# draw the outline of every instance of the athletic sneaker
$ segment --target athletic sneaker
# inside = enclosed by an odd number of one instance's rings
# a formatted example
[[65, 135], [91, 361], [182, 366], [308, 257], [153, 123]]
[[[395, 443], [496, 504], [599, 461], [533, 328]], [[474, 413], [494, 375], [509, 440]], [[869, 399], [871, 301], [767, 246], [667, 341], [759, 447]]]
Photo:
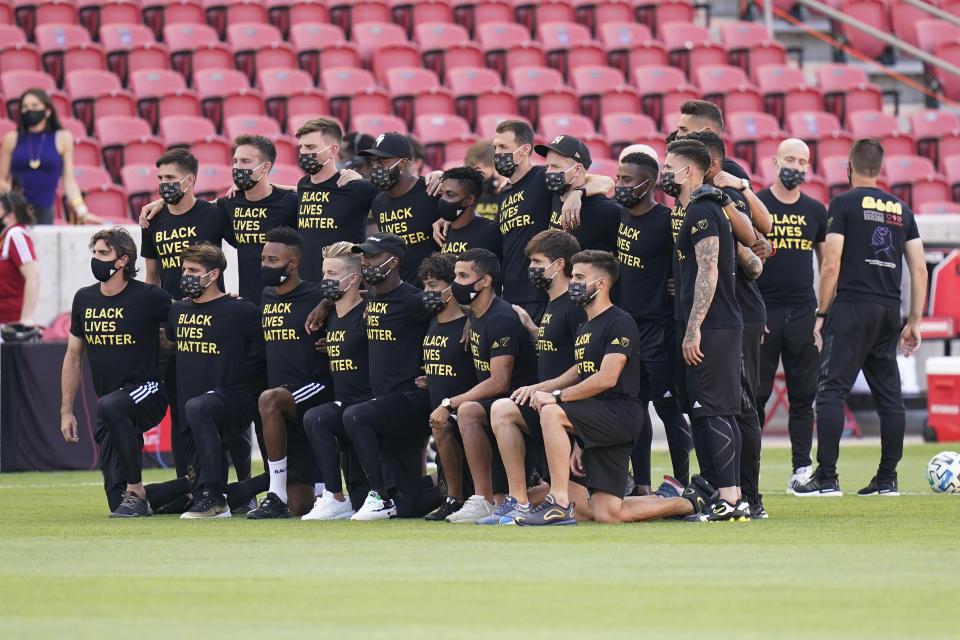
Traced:
[[896, 480], [878, 481], [878, 477], [874, 476], [866, 487], [858, 491], [858, 495], [865, 496], [871, 496], [875, 495], [886, 496], [900, 496]]
[[701, 513], [686, 517], [688, 521], [708, 522], [731, 521], [745, 521], [749, 519], [748, 504], [741, 499], [735, 506], [723, 499], [718, 499]]
[[552, 495], [547, 496], [541, 504], [525, 513], [517, 515], [515, 519], [516, 524], [524, 526], [577, 525], [574, 515], [574, 503], [572, 502], [566, 507], [560, 507]]
[[232, 515], [244, 515], [257, 508], [257, 503], [255, 497], [247, 502], [232, 508], [231, 511]]
[[463, 503], [450, 496], [447, 496], [444, 502], [438, 507], [423, 517], [425, 521], [445, 521], [447, 517], [456, 512], [463, 507]]
[[684, 486], [675, 478], [665, 474], [664, 480], [658, 489], [653, 492], [654, 495], [657, 495], [662, 498], [673, 498], [680, 497], [684, 491]]
[[359, 510], [351, 516], [351, 520], [358, 521], [369, 521], [389, 519], [397, 516], [397, 509], [393, 501], [389, 499], [385, 500], [375, 491], [370, 491], [363, 504]]
[[517, 525], [516, 519], [521, 515], [528, 513], [531, 509], [530, 504], [524, 505], [516, 504], [511, 512], [501, 517], [499, 523], [501, 525]]
[[788, 481], [787, 493], [791, 493], [797, 486], [808, 483], [811, 479], [813, 474], [812, 466], [804, 466], [794, 470]]
[[511, 496], [507, 495], [502, 503], [495, 509], [491, 515], [478, 519], [475, 524], [484, 525], [495, 525], [502, 524], [502, 518], [508, 518], [510, 522], [506, 524], [513, 523], [513, 515], [519, 505], [516, 499]]
[[121, 502], [118, 506], [109, 516], [111, 518], [122, 518], [145, 517], [153, 515], [153, 512], [147, 500], [140, 497], [131, 491], [126, 491], [123, 495]]
[[691, 502], [695, 516], [701, 513], [710, 505], [717, 500], [717, 491], [700, 475], [696, 474], [691, 477], [691, 483], [683, 490], [682, 497]]
[[749, 505], [749, 512], [751, 520], [767, 519], [769, 517], [762, 503], [762, 495], [759, 495], [756, 500]]
[[446, 521], [453, 523], [474, 523], [482, 518], [489, 516], [493, 513], [495, 506], [492, 502], [487, 502], [482, 495], [473, 495], [467, 499], [459, 510], [447, 516]]
[[798, 497], [839, 497], [843, 495], [836, 480], [823, 480], [818, 473], [815, 472], [809, 481], [793, 488], [792, 493]]
[[315, 504], [311, 511], [301, 517], [302, 520], [328, 520], [349, 518], [355, 514], [349, 499], [345, 498], [342, 502], [337, 500], [332, 492], [324, 490], [321, 496], [317, 497]]
[[181, 519], [222, 518], [227, 518], [231, 517], [231, 512], [227, 505], [226, 500], [222, 495], [217, 495], [205, 490], [200, 495], [195, 501], [192, 507], [180, 516]]
[[247, 519], [284, 519], [293, 517], [286, 504], [275, 493], [269, 492], [262, 500], [257, 508], [247, 513]]

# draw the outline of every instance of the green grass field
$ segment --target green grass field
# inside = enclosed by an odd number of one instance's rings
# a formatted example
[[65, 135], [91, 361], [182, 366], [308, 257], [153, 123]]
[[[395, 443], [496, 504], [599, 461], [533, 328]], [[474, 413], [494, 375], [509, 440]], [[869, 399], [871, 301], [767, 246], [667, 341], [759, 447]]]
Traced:
[[[356, 637], [617, 637], [636, 636], [768, 638], [774, 636], [904, 638], [957, 638], [954, 582], [960, 562], [960, 495], [933, 495], [923, 475], [928, 459], [950, 445], [908, 445], [900, 469], [900, 491], [914, 493], [896, 498], [863, 498], [852, 495], [872, 477], [879, 448], [844, 445], [841, 451], [840, 480], [847, 495], [839, 499], [801, 499], [783, 494], [789, 466], [788, 449], [765, 449], [762, 484], [770, 520], [760, 522], [695, 524], [674, 521], [616, 526], [591, 524], [543, 530], [401, 521], [375, 523], [223, 520], [182, 521], [172, 515], [135, 521], [108, 520], [98, 473], [0, 474], [0, 638], [175, 638], [187, 633], [204, 638]], [[654, 452], [655, 474], [666, 472], [666, 452]], [[169, 472], [151, 471], [146, 481], [167, 479]]]

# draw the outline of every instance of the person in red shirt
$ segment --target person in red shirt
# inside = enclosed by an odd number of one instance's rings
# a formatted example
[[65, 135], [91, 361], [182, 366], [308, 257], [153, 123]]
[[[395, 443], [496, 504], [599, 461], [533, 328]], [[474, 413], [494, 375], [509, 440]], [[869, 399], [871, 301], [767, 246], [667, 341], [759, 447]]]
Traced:
[[33, 315], [36, 309], [40, 280], [40, 274], [32, 241], [26, 227], [34, 222], [23, 197], [17, 194], [8, 192], [0, 195], [0, 224], [3, 228], [0, 232], [0, 324], [14, 323], [19, 322], [26, 325], [34, 325]]

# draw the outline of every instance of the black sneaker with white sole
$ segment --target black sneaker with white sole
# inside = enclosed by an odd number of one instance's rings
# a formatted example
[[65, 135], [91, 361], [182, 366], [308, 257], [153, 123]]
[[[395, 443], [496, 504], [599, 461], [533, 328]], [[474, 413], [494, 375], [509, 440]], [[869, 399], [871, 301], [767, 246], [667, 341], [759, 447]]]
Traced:
[[227, 518], [232, 516], [225, 498], [222, 494], [217, 494], [204, 490], [195, 501], [192, 507], [181, 515], [181, 519]]
[[448, 496], [442, 504], [431, 512], [424, 516], [424, 520], [429, 521], [445, 521], [448, 516], [458, 511], [463, 506], [463, 502], [458, 501], [454, 498]]
[[694, 511], [694, 515], [700, 514], [703, 510], [717, 499], [717, 492], [707, 480], [700, 475], [695, 474], [691, 478], [690, 484], [685, 488], [681, 497], [686, 499], [691, 502]]
[[769, 516], [764, 507], [762, 501], [762, 495], [758, 495], [756, 499], [749, 504], [749, 516], [751, 520], [767, 519]]
[[126, 491], [123, 495], [121, 502], [118, 506], [109, 516], [111, 518], [122, 518], [145, 517], [153, 515], [153, 512], [147, 500], [140, 497], [131, 491]]
[[793, 495], [800, 497], [841, 497], [843, 494], [836, 480], [827, 480], [823, 479], [818, 470], [813, 475], [809, 481], [803, 484], [796, 485], [792, 490]]
[[876, 495], [883, 496], [900, 496], [896, 480], [892, 480], [880, 481], [875, 475], [866, 487], [858, 491], [858, 495], [863, 496], [872, 496]]
[[257, 508], [247, 513], [247, 519], [280, 519], [291, 518], [292, 516], [286, 504], [273, 492], [269, 492], [260, 503]]
[[244, 515], [257, 508], [257, 503], [255, 498], [251, 498], [248, 502], [232, 507], [231, 510], [232, 515]]
[[745, 521], [749, 519], [748, 505], [746, 501], [740, 500], [735, 506], [723, 499], [718, 499], [699, 514], [695, 514], [687, 517], [687, 521], [709, 522], [732, 521]]

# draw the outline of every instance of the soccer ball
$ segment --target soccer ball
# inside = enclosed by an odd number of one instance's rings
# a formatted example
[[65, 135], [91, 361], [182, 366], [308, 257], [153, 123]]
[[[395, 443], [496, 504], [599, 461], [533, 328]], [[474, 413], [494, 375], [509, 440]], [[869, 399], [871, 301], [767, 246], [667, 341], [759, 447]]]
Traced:
[[960, 453], [949, 451], [944, 451], [933, 457], [928, 464], [926, 475], [932, 490], [939, 493], [960, 493]]

